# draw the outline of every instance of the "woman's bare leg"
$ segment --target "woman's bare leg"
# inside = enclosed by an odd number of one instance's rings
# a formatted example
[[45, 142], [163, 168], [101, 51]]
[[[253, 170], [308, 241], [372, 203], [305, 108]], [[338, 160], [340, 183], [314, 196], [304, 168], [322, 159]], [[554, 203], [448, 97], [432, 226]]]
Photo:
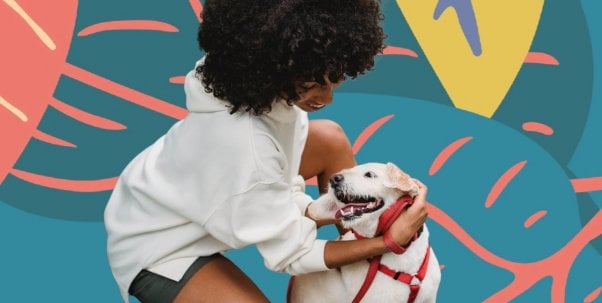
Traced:
[[220, 255], [210, 261], [198, 270], [182, 289], [175, 299], [174, 303], [256, 303], [264, 303], [269, 301], [259, 289], [238, 267], [225, 257]]
[[[329, 185], [329, 178], [336, 173], [345, 168], [349, 168], [356, 165], [351, 145], [347, 137], [341, 127], [333, 121], [327, 120], [313, 120], [309, 122], [309, 132], [304, 151], [302, 156], [300, 168], [300, 174], [306, 179], [317, 176], [320, 194], [327, 192]], [[340, 234], [344, 234], [348, 231], [339, 225], [335, 225]]]
[[340, 126], [334, 122], [329, 120], [313, 120], [309, 122], [309, 132], [304, 151], [302, 156], [300, 168], [300, 173], [306, 180], [317, 175], [320, 194], [324, 193], [328, 190], [329, 182], [329, 178], [334, 174], [342, 169], [352, 167], [356, 165], [351, 145], [349, 140]]

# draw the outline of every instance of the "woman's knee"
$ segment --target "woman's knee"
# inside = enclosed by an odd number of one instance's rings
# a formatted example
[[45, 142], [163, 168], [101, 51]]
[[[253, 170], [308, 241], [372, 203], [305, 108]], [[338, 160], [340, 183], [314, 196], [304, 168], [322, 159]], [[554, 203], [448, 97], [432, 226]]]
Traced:
[[317, 175], [318, 181], [318, 185], [321, 192], [326, 191], [329, 177], [342, 169], [355, 166], [355, 160], [350, 143], [342, 127], [333, 121], [329, 120], [311, 120], [309, 126], [309, 134], [301, 160], [300, 173], [307, 179]]
[[352, 154], [352, 148], [349, 140], [342, 127], [337, 123], [331, 120], [315, 120], [310, 123], [310, 129], [311, 135], [315, 136], [321, 147], [327, 153], [334, 153], [335, 155], [348, 154]]

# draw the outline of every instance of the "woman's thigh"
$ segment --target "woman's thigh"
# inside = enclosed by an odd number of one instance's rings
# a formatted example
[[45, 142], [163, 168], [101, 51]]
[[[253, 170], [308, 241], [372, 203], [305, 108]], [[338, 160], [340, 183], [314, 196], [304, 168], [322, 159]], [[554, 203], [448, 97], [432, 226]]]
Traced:
[[319, 188], [321, 193], [326, 192], [328, 187], [328, 180], [332, 175], [345, 168], [349, 168], [356, 165], [350, 142], [343, 130], [339, 125], [330, 120], [311, 120], [309, 123], [309, 132], [302, 156], [300, 168], [300, 174], [306, 179], [317, 176]]
[[222, 255], [218, 255], [206, 264], [192, 276], [176, 297], [173, 303], [205, 303], [222, 302], [226, 303], [231, 302], [251, 303], [260, 302], [270, 302], [254, 283], [232, 262]]

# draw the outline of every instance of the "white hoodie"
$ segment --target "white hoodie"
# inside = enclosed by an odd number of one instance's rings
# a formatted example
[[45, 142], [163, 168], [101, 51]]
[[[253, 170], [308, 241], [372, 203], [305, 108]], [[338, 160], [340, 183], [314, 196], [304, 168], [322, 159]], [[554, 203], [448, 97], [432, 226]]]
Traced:
[[302, 215], [311, 198], [304, 193], [304, 181], [298, 174], [300, 159], [307, 135], [308, 122], [306, 113], [281, 101], [274, 104], [271, 112], [258, 116], [245, 112], [229, 113], [228, 103], [207, 94], [193, 69], [186, 77], [185, 84], [186, 100], [189, 113], [184, 119], [176, 123], [167, 133], [133, 159], [121, 174], [105, 210], [104, 216], [108, 239], [108, 255], [111, 268], [124, 300], [128, 302], [127, 289], [140, 270], [146, 269], [178, 282], [187, 269], [197, 257], [255, 244], [269, 269], [296, 274], [326, 270], [324, 259], [325, 240], [317, 240], [315, 223]]

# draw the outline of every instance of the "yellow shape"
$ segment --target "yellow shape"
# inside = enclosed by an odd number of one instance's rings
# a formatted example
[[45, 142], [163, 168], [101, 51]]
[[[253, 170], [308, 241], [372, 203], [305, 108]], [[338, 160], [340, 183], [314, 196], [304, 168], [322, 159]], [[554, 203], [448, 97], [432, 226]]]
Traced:
[[449, 7], [438, 20], [434, 20], [434, 13], [439, 0], [397, 0], [397, 3], [427, 58], [455, 106], [490, 118], [502, 102], [519, 71], [528, 53], [539, 22], [545, 0], [508, 0], [502, 1], [480, 0], [472, 0], [483, 53], [479, 56], [474, 55], [465, 36], [454, 7]]

